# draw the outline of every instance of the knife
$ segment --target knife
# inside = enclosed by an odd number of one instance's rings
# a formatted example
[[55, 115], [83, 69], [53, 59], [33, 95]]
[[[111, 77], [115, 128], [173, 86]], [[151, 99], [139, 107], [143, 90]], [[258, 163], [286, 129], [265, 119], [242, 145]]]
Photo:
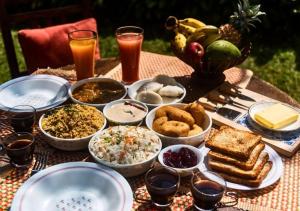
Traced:
[[228, 104], [238, 107], [242, 109], [244, 109], [248, 110], [248, 106], [240, 103], [233, 100], [232, 99], [231, 97], [227, 96], [226, 96], [222, 94], [219, 91], [215, 90], [214, 90], [209, 93], [208, 93], [207, 97], [210, 101], [214, 101], [224, 104]]
[[234, 97], [238, 97], [240, 99], [248, 101], [256, 102], [257, 101], [252, 98], [243, 94], [242, 94], [240, 90], [237, 90], [239, 89], [228, 82], [227, 81], [225, 82], [220, 86], [218, 90], [222, 93], [225, 94], [227, 94]]
[[206, 109], [210, 111], [215, 112], [220, 115], [230, 120], [234, 120], [239, 116], [241, 115], [241, 112], [228, 108], [224, 107], [217, 106], [217, 105], [210, 101], [206, 98], [202, 97], [203, 98], [199, 98], [198, 102]]

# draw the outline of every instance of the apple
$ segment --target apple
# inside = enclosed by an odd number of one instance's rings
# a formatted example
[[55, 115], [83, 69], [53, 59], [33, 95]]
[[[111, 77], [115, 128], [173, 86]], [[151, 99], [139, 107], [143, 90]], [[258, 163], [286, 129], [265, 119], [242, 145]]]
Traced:
[[192, 62], [198, 64], [201, 60], [204, 55], [204, 49], [202, 45], [200, 43], [196, 42], [192, 42], [188, 44], [185, 49], [185, 54], [187, 58], [188, 59]]

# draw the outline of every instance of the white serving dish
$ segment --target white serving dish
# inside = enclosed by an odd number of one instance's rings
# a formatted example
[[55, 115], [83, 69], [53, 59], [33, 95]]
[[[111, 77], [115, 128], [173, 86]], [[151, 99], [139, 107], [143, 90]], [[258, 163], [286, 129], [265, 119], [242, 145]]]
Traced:
[[42, 119], [44, 118], [45, 114], [42, 115], [39, 120], [39, 127], [41, 131], [47, 138], [45, 139], [49, 145], [50, 145], [55, 148], [62, 150], [69, 151], [74, 151], [86, 149], [91, 138], [98, 132], [102, 131], [105, 127], [107, 122], [102, 112], [98, 110], [97, 111], [103, 116], [104, 120], [104, 124], [103, 125], [97, 132], [86, 137], [81, 138], [67, 139], [55, 137], [46, 132], [42, 127]]
[[4, 110], [6, 111], [15, 106], [20, 105], [29, 105], [35, 108], [38, 112], [46, 110], [52, 108], [61, 104], [68, 99], [68, 89], [70, 85], [68, 81], [60, 77], [51, 75], [33, 75], [21, 77], [11, 80], [1, 85], [0, 86], [0, 110]]
[[[251, 119], [250, 124], [255, 124], [263, 129], [272, 131], [281, 132], [288, 132], [296, 130], [300, 128], [300, 117], [298, 117], [298, 120], [291, 124], [281, 128], [275, 129], [266, 127], [261, 123], [255, 119], [255, 114], [273, 105], [279, 103], [277, 102], [269, 102], [261, 101], [263, 102], [258, 102], [254, 104], [249, 108], [248, 112], [249, 116]], [[279, 102], [282, 104], [292, 109], [300, 115], [300, 110], [287, 104]]]
[[78, 87], [86, 83], [91, 82], [100, 82], [98, 83], [105, 82], [110, 82], [115, 83], [121, 86], [124, 90], [125, 91], [123, 96], [120, 98], [118, 99], [124, 99], [127, 94], [127, 90], [125, 86], [120, 82], [116, 80], [109, 78], [100, 78], [94, 77], [92, 78], [84, 79], [77, 82], [70, 87], [68, 91], [68, 94], [72, 101], [75, 103], [92, 106], [96, 107], [102, 110], [107, 103], [98, 104], [96, 103], [88, 103], [82, 102], [76, 99], [72, 96], [73, 91]]
[[[229, 188], [239, 190], [246, 190], [244, 191], [252, 190], [256, 190], [265, 188], [273, 184], [278, 180], [279, 180], [282, 175], [283, 171], [283, 163], [280, 156], [272, 148], [267, 145], [266, 145], [264, 150], [263, 151], [267, 152], [269, 155], [269, 160], [273, 162], [272, 167], [266, 178], [263, 180], [259, 187], [251, 187], [244, 185], [230, 182], [226, 181], [228, 189]], [[199, 169], [201, 171], [205, 171], [207, 170], [214, 171], [209, 168], [207, 161], [208, 158], [207, 155], [210, 150], [210, 149], [204, 146], [204, 144], [200, 147], [200, 151], [203, 156], [203, 162], [200, 164]]]
[[[162, 98], [166, 101], [162, 104], [153, 104], [145, 103], [149, 108], [150, 109], [154, 108], [161, 105], [165, 105], [169, 104], [178, 103], [182, 102], [184, 98], [186, 95], [186, 91], [185, 87], [181, 85], [181, 84], [177, 82], [177, 86], [183, 89], [183, 93], [181, 97], [179, 98], [170, 98], [167, 100], [168, 98]], [[145, 80], [141, 80], [137, 81], [128, 87], [128, 95], [130, 99], [136, 100], [137, 90], [144, 84], [148, 82], [152, 81], [152, 79], [143, 79]]]
[[49, 211], [60, 210], [91, 210], [104, 211], [108, 210], [123, 211], [129, 211], [132, 209], [133, 201], [133, 194], [130, 186], [123, 176], [115, 171], [99, 164], [86, 162], [70, 162], [68, 163], [58, 164], [41, 171], [28, 179], [20, 188], [15, 195], [10, 210], [13, 211], [38, 211], [45, 210]]
[[[212, 126], [212, 120], [210, 116], [206, 113], [205, 114], [205, 118], [203, 126], [203, 131], [197, 135], [185, 137], [174, 137], [166, 136], [162, 134], [158, 133], [152, 129], [152, 124], [155, 117], [155, 111], [164, 105], [157, 107], [150, 111], [147, 116], [146, 119], [146, 124], [148, 128], [157, 134], [160, 138], [162, 142], [163, 146], [166, 146], [178, 144], [183, 144], [195, 146], [199, 146], [207, 135], [208, 135]], [[176, 103], [178, 104], [172, 104], [172, 106], [180, 108], [182, 108], [187, 104], [180, 103]]]
[[[102, 132], [95, 134], [92, 138], [89, 143], [89, 151], [92, 156], [96, 162], [97, 161], [99, 163], [109, 167], [115, 170], [121, 174], [125, 177], [131, 177], [143, 174], [153, 166], [160, 151], [160, 150], [151, 157], [145, 161], [133, 164], [114, 164], [101, 159], [95, 155], [93, 151], [91, 149], [92, 144], [96, 141], [97, 138], [103, 131]], [[162, 145], [160, 140], [160, 144], [159, 148], [161, 149]]]
[[[141, 125], [141, 124], [148, 113], [148, 108], [145, 104], [135, 100], [127, 99], [121, 99], [119, 100], [113, 101], [105, 105], [105, 106], [103, 109], [103, 113], [109, 124], [110, 125], [112, 126], [117, 125], [133, 125], [137, 126]], [[107, 110], [111, 108], [113, 105], [121, 103], [125, 103], [123, 102], [127, 102], [135, 104], [141, 107], [145, 110], [145, 114], [141, 119], [134, 121], [119, 121], [111, 119], [110, 118], [107, 113]]]
[[[158, 157], [158, 159], [161, 165], [171, 168], [177, 171], [181, 177], [183, 177], [188, 176], [192, 174], [194, 170], [196, 170], [198, 167], [203, 161], [203, 157], [199, 149], [195, 147], [190, 145], [180, 144], [175, 144], [177, 145], [173, 145], [163, 148], [165, 149], [162, 149]], [[184, 147], [187, 148], [194, 152], [197, 157], [197, 163], [195, 166], [188, 168], [177, 168], [171, 167], [167, 165], [163, 162], [163, 154], [169, 150], [173, 151], [174, 152], [178, 152], [179, 150], [180, 149]]]

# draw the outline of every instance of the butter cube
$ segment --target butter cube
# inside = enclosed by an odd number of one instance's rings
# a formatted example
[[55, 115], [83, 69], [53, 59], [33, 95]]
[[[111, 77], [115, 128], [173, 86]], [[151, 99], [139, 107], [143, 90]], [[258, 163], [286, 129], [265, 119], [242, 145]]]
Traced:
[[254, 118], [259, 122], [265, 126], [272, 129], [276, 129], [284, 127], [296, 121], [297, 121], [299, 115], [296, 111], [291, 108], [279, 103], [278, 103], [266, 108], [259, 112], [254, 115]]

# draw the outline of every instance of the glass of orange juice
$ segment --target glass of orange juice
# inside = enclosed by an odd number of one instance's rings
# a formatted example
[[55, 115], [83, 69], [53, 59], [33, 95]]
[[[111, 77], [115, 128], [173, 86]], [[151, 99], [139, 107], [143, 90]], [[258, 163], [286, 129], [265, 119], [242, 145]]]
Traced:
[[121, 27], [116, 30], [116, 39], [119, 46], [120, 56], [122, 68], [122, 79], [123, 83], [128, 84], [130, 84], [138, 80], [139, 80], [139, 64], [141, 48], [142, 48], [143, 36], [144, 31], [142, 28], [135, 26], [123, 26], [125, 27]]
[[95, 52], [97, 44], [97, 33], [93, 31], [89, 30], [75, 30], [77, 31], [73, 31], [68, 34], [70, 47], [72, 52], [77, 76], [77, 80], [85, 79], [86, 78], [93, 77], [94, 75], [95, 61]]

